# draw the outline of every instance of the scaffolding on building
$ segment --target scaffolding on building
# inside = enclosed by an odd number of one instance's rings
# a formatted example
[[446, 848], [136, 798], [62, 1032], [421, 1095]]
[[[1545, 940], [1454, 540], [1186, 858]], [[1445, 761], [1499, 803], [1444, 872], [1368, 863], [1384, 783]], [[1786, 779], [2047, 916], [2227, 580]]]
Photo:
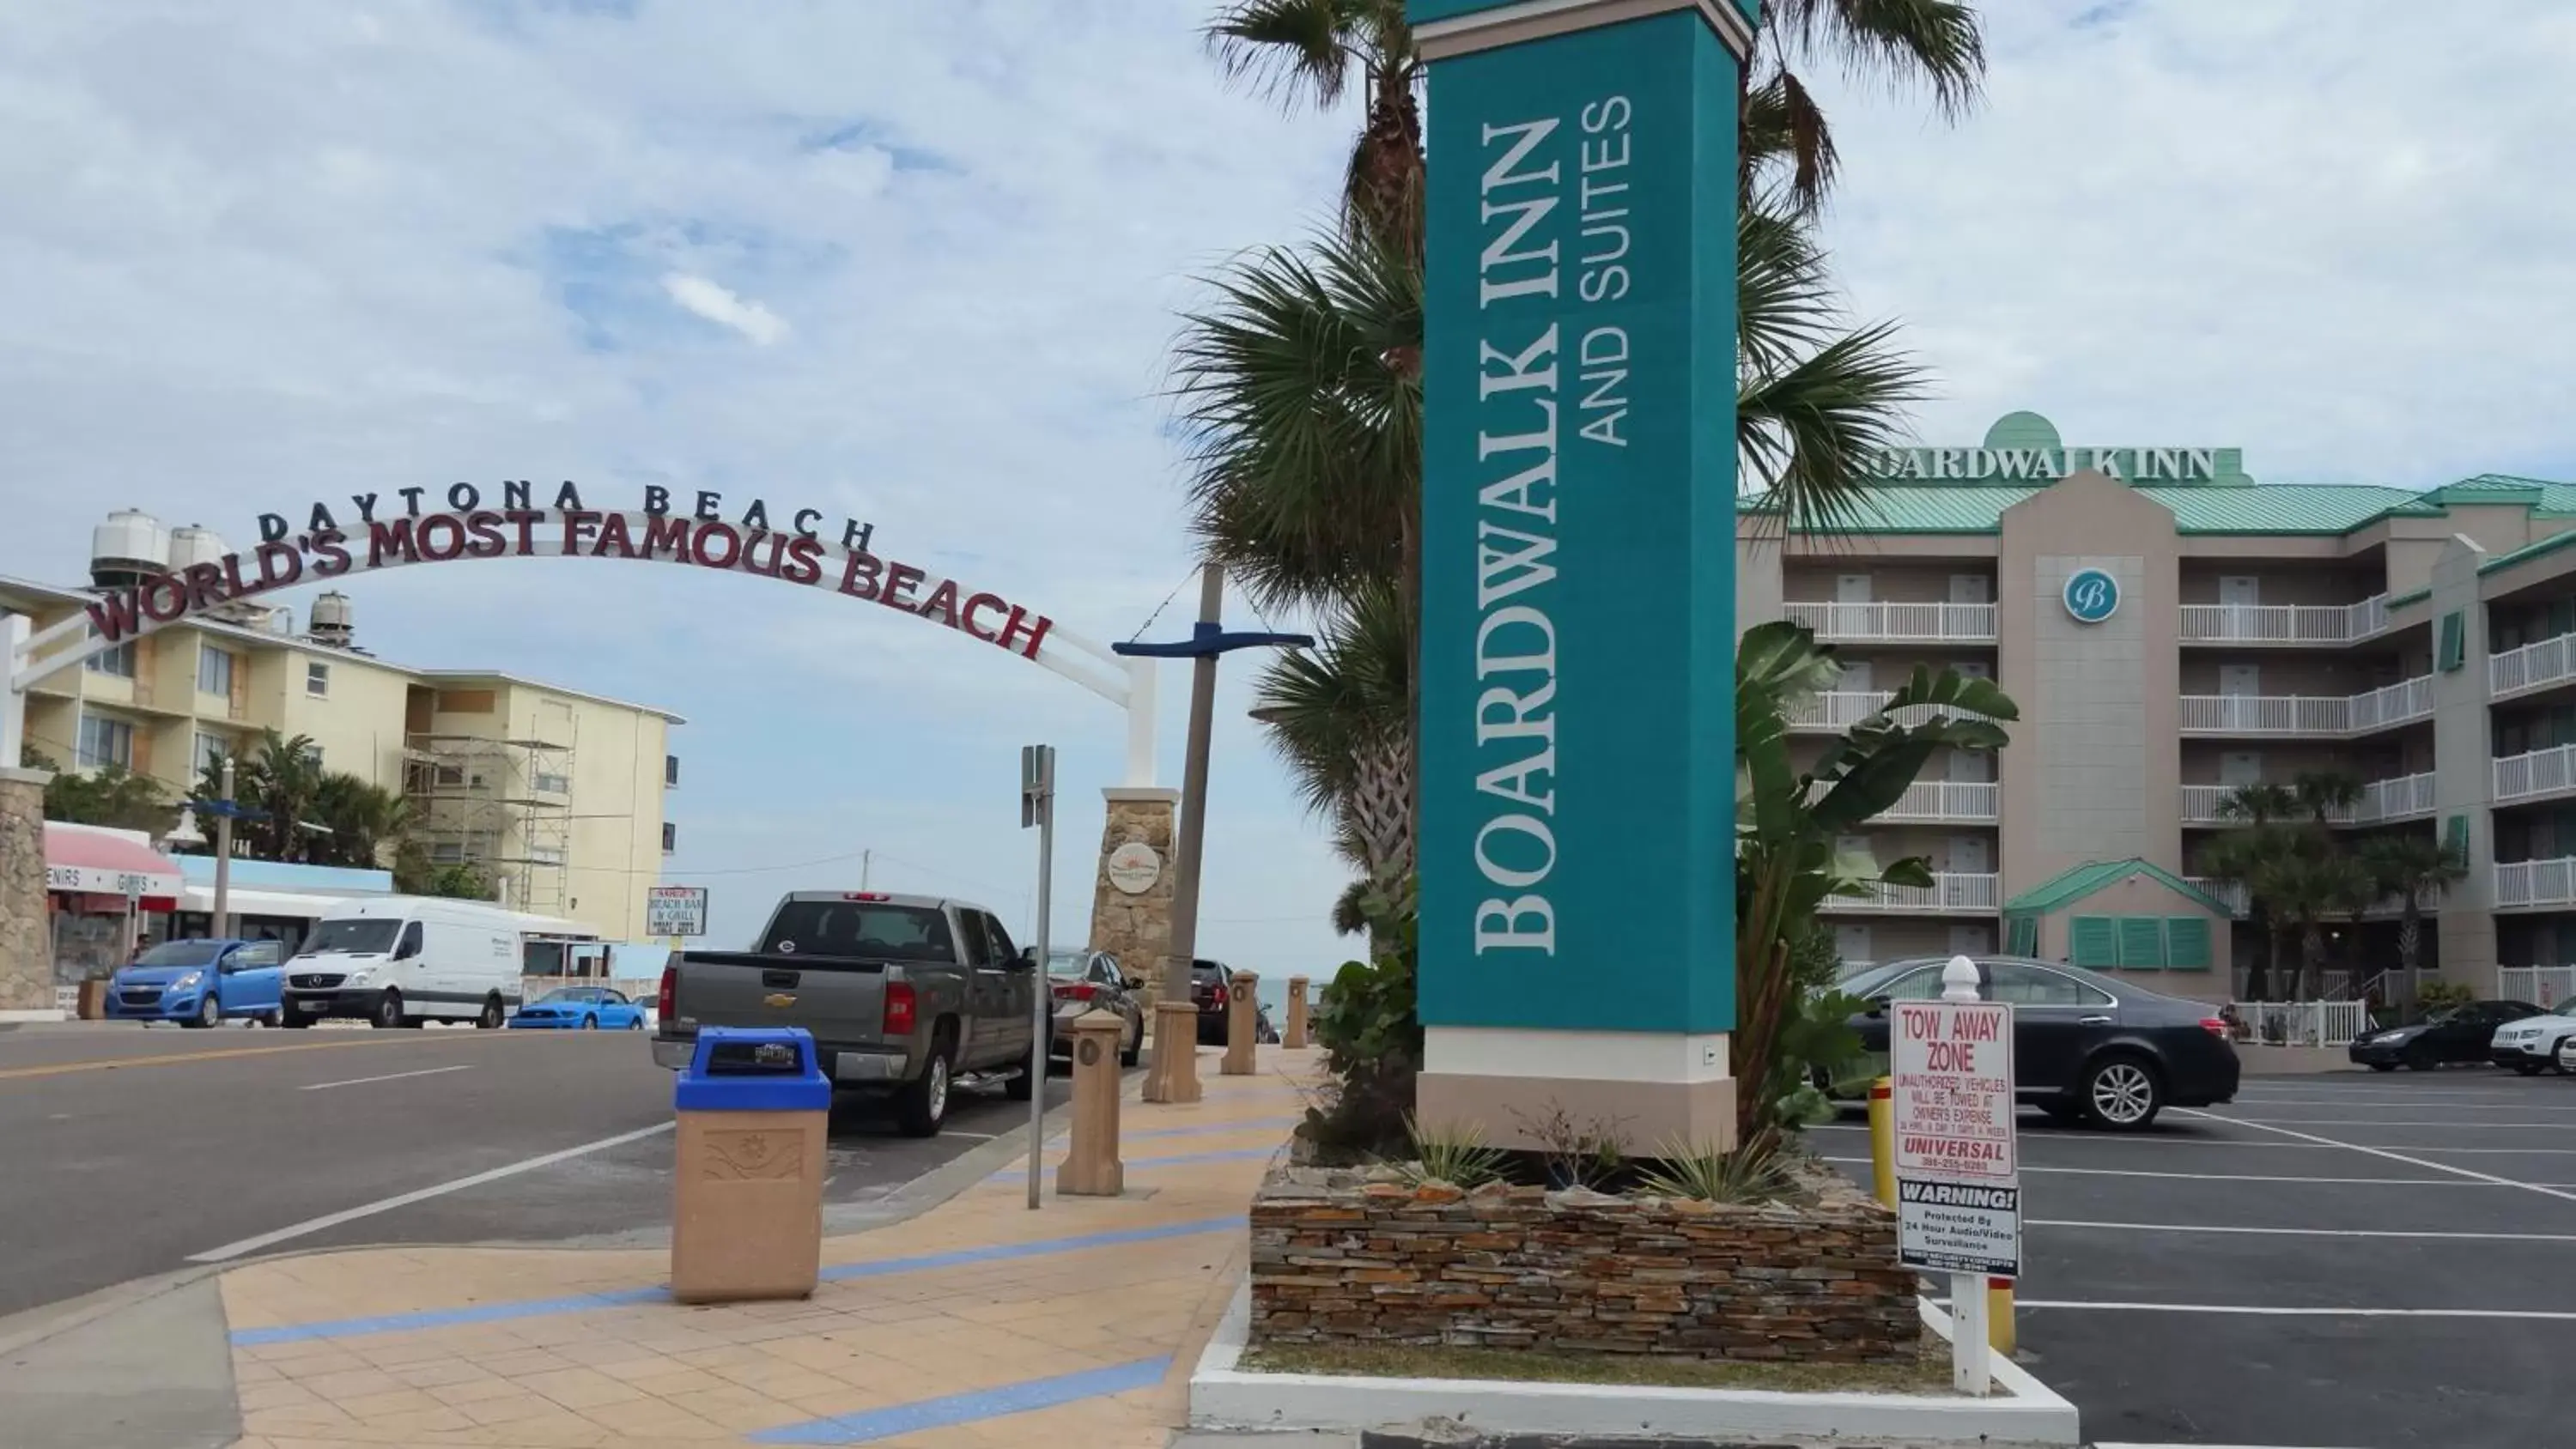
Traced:
[[572, 790], [574, 747], [568, 742], [462, 734], [417, 733], [406, 737], [405, 793], [417, 815], [416, 836], [428, 847], [432, 865], [465, 865], [476, 869], [498, 890], [500, 903], [518, 911], [560, 914], [567, 909], [573, 810]]

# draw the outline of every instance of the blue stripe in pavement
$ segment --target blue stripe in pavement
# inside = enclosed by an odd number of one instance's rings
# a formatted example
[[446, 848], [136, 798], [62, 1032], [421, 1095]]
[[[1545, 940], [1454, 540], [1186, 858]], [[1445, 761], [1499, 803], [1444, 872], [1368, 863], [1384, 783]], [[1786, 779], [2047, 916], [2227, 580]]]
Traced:
[[1297, 1126], [1306, 1119], [1302, 1116], [1255, 1119], [1234, 1122], [1124, 1133], [1123, 1140], [1138, 1140], [1219, 1135], [1248, 1130]]
[[[1126, 1160], [1123, 1165], [1130, 1170], [1200, 1163], [1271, 1158], [1280, 1152], [1279, 1146], [1261, 1148], [1211, 1152]], [[1026, 1175], [1024, 1169], [995, 1173], [987, 1182], [1025, 1181]]]
[[[658, 1286], [544, 1299], [240, 1330], [229, 1335], [232, 1346], [245, 1347], [422, 1330], [556, 1315], [669, 1301], [668, 1288]], [[1244, 1218], [1236, 1216], [977, 1248], [922, 1256], [836, 1265], [821, 1270], [823, 1281], [843, 1281], [997, 1261], [1030, 1258], [1102, 1247], [1234, 1230], [1243, 1226]]]
[[757, 1443], [839, 1445], [868, 1443], [910, 1433], [1034, 1411], [1155, 1386], [1168, 1374], [1173, 1359], [1168, 1356], [1054, 1377], [1025, 1381], [996, 1388], [926, 1400], [752, 1433], [748, 1438]]

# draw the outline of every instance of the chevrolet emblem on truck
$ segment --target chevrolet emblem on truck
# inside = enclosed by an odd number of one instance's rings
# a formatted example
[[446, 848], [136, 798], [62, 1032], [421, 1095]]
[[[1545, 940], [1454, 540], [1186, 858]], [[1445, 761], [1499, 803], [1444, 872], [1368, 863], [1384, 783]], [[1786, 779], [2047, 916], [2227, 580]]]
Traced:
[[765, 997], [765, 1005], [772, 1008], [785, 1008], [793, 1006], [797, 999], [793, 994], [783, 993], [774, 993]]

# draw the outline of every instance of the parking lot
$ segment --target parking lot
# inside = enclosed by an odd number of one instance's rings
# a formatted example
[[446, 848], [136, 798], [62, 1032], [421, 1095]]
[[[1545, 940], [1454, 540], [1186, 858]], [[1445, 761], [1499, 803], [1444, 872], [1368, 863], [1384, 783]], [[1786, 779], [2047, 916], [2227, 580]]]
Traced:
[[[2025, 1241], [2019, 1324], [2024, 1363], [2081, 1408], [2085, 1435], [2095, 1443], [2317, 1446], [2321, 1449], [2509, 1445], [2563, 1441], [2576, 1405], [2567, 1377], [2576, 1359], [2576, 1079], [2526, 1078], [2480, 1068], [2423, 1074], [2248, 1078], [2236, 1103], [2204, 1112], [2168, 1111], [2150, 1133], [2128, 1136], [2062, 1129], [2029, 1112], [2021, 1119]], [[1866, 1180], [1867, 1128], [1849, 1120], [1814, 1133], [1817, 1151]]]

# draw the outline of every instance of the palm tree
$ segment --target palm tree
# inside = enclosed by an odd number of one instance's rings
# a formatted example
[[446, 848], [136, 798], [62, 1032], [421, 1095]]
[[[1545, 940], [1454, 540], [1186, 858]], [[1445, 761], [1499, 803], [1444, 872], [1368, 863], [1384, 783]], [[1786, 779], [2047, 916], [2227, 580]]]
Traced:
[[2327, 770], [2304, 772], [2293, 778], [2290, 789], [2298, 808], [2308, 813], [2313, 821], [2321, 827], [2332, 824], [2337, 817], [2348, 817], [2362, 800], [2366, 786], [2358, 777], [2344, 771]]
[[325, 831], [307, 845], [309, 863], [369, 869], [384, 868], [386, 854], [397, 847], [414, 822], [410, 802], [399, 794], [343, 772], [324, 775], [317, 788], [312, 822]]
[[1281, 655], [1266, 668], [1257, 685], [1256, 716], [1270, 726], [1270, 742], [1285, 758], [1309, 807], [1331, 818], [1338, 846], [1362, 872], [1361, 892], [1393, 893], [1413, 867], [1413, 759], [1410, 736], [1414, 652], [1411, 613], [1392, 585], [1382, 580], [1362, 583], [1325, 620], [1317, 649]]
[[[316, 743], [308, 736], [285, 737], [273, 730], [264, 730], [252, 752], [234, 759], [234, 801], [259, 813], [235, 824], [234, 849], [241, 854], [272, 861], [303, 863], [309, 858], [312, 831], [326, 773]], [[190, 799], [192, 804], [221, 800], [225, 757], [219, 754], [208, 762]]]
[[1347, 164], [1342, 200], [1343, 229], [1352, 240], [1371, 237], [1417, 259], [1422, 248], [1424, 167], [1419, 86], [1424, 67], [1400, 0], [1237, 0], [1224, 6], [1206, 32], [1227, 74], [1287, 101], [1329, 110], [1340, 102], [1355, 78], [1363, 85], [1364, 121]]
[[2411, 989], [2419, 967], [2424, 902], [2468, 875], [2462, 855], [2429, 835], [2408, 832], [2375, 836], [2361, 842], [2357, 856], [2373, 876], [2380, 891], [2397, 895], [2402, 903], [2397, 945], [2406, 985]]
[[2220, 800], [2217, 813], [2224, 819], [2245, 821], [2257, 827], [2291, 817], [2300, 809], [2299, 799], [2290, 787], [2272, 782], [2257, 782], [2236, 787]]
[[1895, 85], [1917, 85], [1928, 91], [1938, 115], [1955, 121], [1977, 100], [1986, 65], [1975, 9], [1957, 0], [1766, 0], [1747, 76], [1738, 127], [1743, 190], [1751, 194], [1767, 179], [1780, 180], [1800, 216], [1813, 216], [1833, 182], [1839, 161], [1826, 118], [1791, 63], [1833, 61], [1847, 72], [1873, 72]]

